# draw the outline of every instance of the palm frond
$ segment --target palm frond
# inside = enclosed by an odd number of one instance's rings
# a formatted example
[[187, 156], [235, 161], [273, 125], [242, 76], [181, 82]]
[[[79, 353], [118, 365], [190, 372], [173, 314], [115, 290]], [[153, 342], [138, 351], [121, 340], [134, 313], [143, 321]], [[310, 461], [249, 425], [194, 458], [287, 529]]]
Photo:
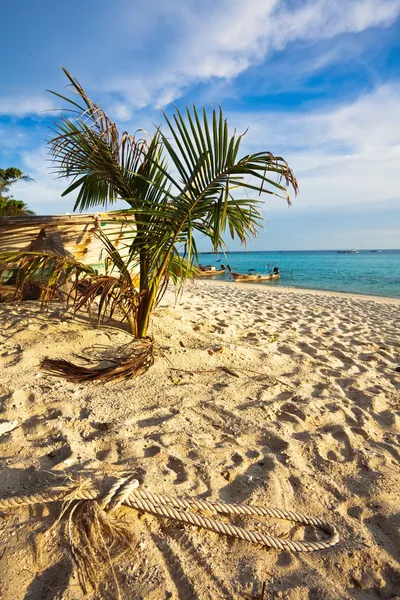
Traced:
[[52, 376], [63, 378], [75, 383], [95, 381], [109, 382], [118, 380], [127, 379], [144, 372], [152, 366], [154, 362], [153, 342], [150, 340], [142, 340], [140, 344], [136, 344], [126, 356], [110, 360], [111, 364], [105, 367], [84, 367], [62, 359], [44, 359], [41, 364], [41, 370], [45, 373]]
[[155, 201], [161, 189], [164, 193], [168, 188], [166, 171], [159, 136], [139, 138], [124, 132], [120, 135], [116, 126], [101, 108], [89, 98], [80, 84], [65, 68], [64, 71], [70, 82], [70, 89], [82, 100], [82, 105], [68, 97], [52, 92], [66, 102], [72, 114], [61, 118], [55, 123], [53, 131], [55, 135], [49, 139], [49, 150], [55, 164], [55, 170], [59, 177], [73, 179], [63, 196], [79, 188], [74, 209], [84, 210], [99, 204], [105, 205], [114, 203], [118, 198], [123, 198], [133, 206], [142, 198]]
[[17, 269], [16, 284], [17, 293], [21, 298], [24, 287], [38, 280], [42, 282], [41, 300], [42, 304], [53, 300], [58, 294], [60, 288], [66, 281], [70, 280], [74, 277], [76, 282], [89, 275], [93, 277], [97, 273], [89, 266], [85, 265], [73, 258], [60, 255], [54, 252], [40, 252], [22, 251], [20, 252], [6, 252], [0, 254], [0, 271]]
[[64, 295], [68, 303], [72, 303], [72, 309], [76, 312], [86, 309], [90, 311], [96, 302], [97, 308], [97, 327], [107, 318], [112, 319], [118, 310], [121, 321], [127, 320], [132, 333], [137, 336], [137, 324], [135, 318], [140, 305], [141, 295], [135, 287], [133, 279], [117, 250], [105, 235], [101, 233], [102, 242], [107, 244], [106, 249], [118, 275], [99, 275], [91, 267], [77, 261], [73, 258], [62, 256], [53, 252], [20, 252], [4, 253], [0, 255], [0, 270], [17, 269], [16, 285], [17, 295], [22, 298], [24, 288], [34, 281], [41, 280], [41, 301], [42, 305], [60, 297], [60, 288], [68, 282], [68, 293]]

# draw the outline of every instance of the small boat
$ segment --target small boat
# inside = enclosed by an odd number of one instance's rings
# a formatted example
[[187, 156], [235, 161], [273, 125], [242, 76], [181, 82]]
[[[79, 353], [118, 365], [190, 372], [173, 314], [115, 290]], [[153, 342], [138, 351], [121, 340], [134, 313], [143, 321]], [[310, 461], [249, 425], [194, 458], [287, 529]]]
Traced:
[[249, 282], [258, 281], [264, 281], [277, 280], [281, 277], [279, 273], [275, 274], [273, 273], [266, 275], [247, 274], [243, 274], [232, 272], [231, 271], [231, 275], [235, 281]]
[[359, 252], [360, 251], [356, 249], [352, 249], [350, 250], [341, 250], [337, 251], [337, 253], [342, 254], [358, 254]]
[[220, 269], [216, 269], [215, 267], [206, 266], [204, 267], [200, 265], [199, 266], [198, 276], [210, 276], [219, 275], [225, 273], [225, 268], [222, 264]]

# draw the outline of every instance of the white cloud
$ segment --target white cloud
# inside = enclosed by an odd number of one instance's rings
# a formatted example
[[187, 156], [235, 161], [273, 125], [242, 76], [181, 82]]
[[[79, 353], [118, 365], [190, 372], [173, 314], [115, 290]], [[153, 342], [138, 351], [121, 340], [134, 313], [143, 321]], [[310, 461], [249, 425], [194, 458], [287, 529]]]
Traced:
[[[399, 200], [398, 181], [398, 166], [400, 162], [400, 146], [378, 154], [372, 151], [365, 151], [350, 155], [345, 155], [334, 157], [323, 156], [310, 154], [298, 156], [294, 155], [288, 158], [295, 170], [300, 183], [300, 190], [301, 194], [296, 202], [304, 206], [316, 206], [325, 207], [345, 205], [360, 205]], [[303, 162], [303, 169], [295, 167]]]
[[397, 117], [400, 100], [400, 85], [385, 85], [368, 94], [361, 96], [351, 104], [324, 112], [296, 114], [292, 113], [276, 113], [230, 114], [229, 119], [230, 124], [244, 130], [245, 126], [251, 126], [245, 138], [245, 151], [262, 149], [283, 154], [295, 172], [300, 184], [300, 195], [296, 203], [302, 206], [314, 206], [327, 207], [341, 205], [353, 205], [400, 200], [398, 177], [400, 158], [400, 123]]
[[309, 0], [305, 3], [300, 3], [297, 10], [288, 10], [282, 2], [276, 14], [284, 31], [273, 37], [272, 45], [279, 46], [279, 38], [284, 45], [289, 41], [304, 39], [318, 40], [343, 33], [356, 33], [373, 26], [384, 26], [393, 22], [400, 13], [400, 2], [396, 0], [347, 0], [347, 2], [326, 0]]
[[46, 152], [43, 148], [39, 148], [33, 151], [25, 152], [22, 156], [22, 161], [21, 170], [35, 180], [29, 183], [23, 182], [15, 184], [12, 189], [12, 193], [15, 198], [23, 200], [30, 208], [39, 214], [60, 214], [67, 211], [72, 212], [73, 204], [76, 197], [61, 198], [61, 195], [67, 186], [65, 182], [55, 179], [55, 176], [51, 174], [48, 159]]
[[132, 118], [133, 112], [132, 108], [121, 102], [119, 102], [114, 104], [114, 105], [110, 107], [110, 113], [115, 120], [123, 122], [128, 121]]
[[20, 117], [24, 117], [28, 115], [39, 115], [44, 116], [45, 111], [54, 108], [54, 103], [50, 98], [37, 96], [28, 98], [21, 96], [15, 96], [13, 97], [6, 97], [0, 98], [0, 115], [6, 115]]
[[363, 96], [351, 105], [337, 110], [332, 115], [330, 122], [330, 130], [332, 138], [343, 142], [360, 151], [369, 150], [374, 153], [389, 148], [394, 145], [400, 144], [400, 121], [398, 117], [400, 94], [400, 84], [388, 84], [381, 87], [369, 94]]
[[[80, 76], [93, 95], [115, 110], [116, 119], [128, 122], [134, 110], [149, 106], [161, 107], [180, 97], [189, 87], [200, 82], [230, 80], [247, 70], [250, 66], [262, 63], [275, 51], [283, 50], [294, 42], [313, 42], [331, 39], [342, 33], [358, 33], [372, 27], [390, 26], [400, 14], [400, 0], [201, 0], [167, 0], [148, 0], [145, 6], [138, 0], [124, 0], [109, 22], [110, 29], [121, 32], [113, 41], [112, 51], [104, 46], [97, 49], [99, 59], [88, 67], [82, 63]], [[20, 91], [0, 98], [0, 114], [23, 116], [33, 114], [42, 115], [45, 110], [54, 107], [52, 98], [40, 92], [51, 80], [39, 84], [36, 77], [30, 96]], [[337, 47], [335, 51], [326, 51], [308, 63], [306, 68], [315, 70], [338, 55]], [[89, 35], [80, 41], [79, 53], [88, 56], [97, 40]], [[65, 49], [65, 60], [71, 64], [77, 64], [73, 49]], [[20, 82], [16, 89], [21, 90]]]

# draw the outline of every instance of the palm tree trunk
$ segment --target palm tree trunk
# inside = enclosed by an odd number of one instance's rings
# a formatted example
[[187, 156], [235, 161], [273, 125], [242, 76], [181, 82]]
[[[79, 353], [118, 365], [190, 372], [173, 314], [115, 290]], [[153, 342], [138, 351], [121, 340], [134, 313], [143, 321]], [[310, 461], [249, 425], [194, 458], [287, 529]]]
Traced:
[[[150, 317], [156, 303], [157, 294], [168, 263], [174, 243], [179, 232], [174, 235], [173, 242], [166, 253], [158, 270], [156, 275], [149, 286], [149, 281], [147, 280], [145, 284], [145, 288], [142, 289], [142, 284], [140, 290], [143, 295], [142, 298], [137, 315], [137, 323], [138, 337], [142, 338], [146, 337], [150, 319]], [[149, 274], [147, 271], [147, 278]]]
[[155, 300], [159, 284], [154, 282], [151, 290], [146, 290], [146, 292], [143, 296], [139, 308], [137, 315], [137, 334], [138, 338], [143, 338], [147, 336], [147, 334], [150, 318], [155, 302]]
[[142, 250], [141, 252], [140, 250], [140, 290], [141, 292], [146, 290], [148, 285], [149, 263], [146, 250]]

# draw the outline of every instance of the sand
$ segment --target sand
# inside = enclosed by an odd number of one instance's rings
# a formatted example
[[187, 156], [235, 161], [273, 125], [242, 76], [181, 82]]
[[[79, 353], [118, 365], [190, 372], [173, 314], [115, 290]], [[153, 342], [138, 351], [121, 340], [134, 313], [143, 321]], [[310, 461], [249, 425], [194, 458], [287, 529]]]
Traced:
[[[0, 497], [29, 493], [57, 483], [59, 474], [84, 472], [102, 477], [134, 471], [142, 484], [157, 492], [280, 507], [309, 513], [335, 523], [342, 541], [332, 550], [303, 555], [266, 549], [187, 526], [122, 509], [119, 517], [128, 519], [136, 534], [137, 548], [116, 565], [122, 598], [154, 600], [259, 599], [265, 581], [264, 599], [319, 600], [400, 598], [400, 371], [400, 301], [242, 284], [201, 281], [190, 284], [177, 305], [169, 292], [154, 317], [151, 330], [158, 346], [155, 365], [143, 377], [111, 385], [77, 385], [40, 374], [38, 365], [43, 356], [62, 357], [86, 364], [81, 357], [104, 356], [132, 338], [111, 324], [100, 330], [93, 329], [86, 315], [74, 319], [63, 307], [55, 304], [45, 313], [33, 302], [0, 305]], [[39, 599], [118, 598], [114, 587], [105, 580], [98, 593], [84, 596], [59, 536], [43, 534], [58, 515], [54, 507], [0, 513], [0, 597], [5, 600]], [[284, 522], [257, 518], [247, 524], [273, 535], [290, 535], [300, 540], [305, 531]], [[237, 372], [237, 378], [219, 369], [221, 365]]]

